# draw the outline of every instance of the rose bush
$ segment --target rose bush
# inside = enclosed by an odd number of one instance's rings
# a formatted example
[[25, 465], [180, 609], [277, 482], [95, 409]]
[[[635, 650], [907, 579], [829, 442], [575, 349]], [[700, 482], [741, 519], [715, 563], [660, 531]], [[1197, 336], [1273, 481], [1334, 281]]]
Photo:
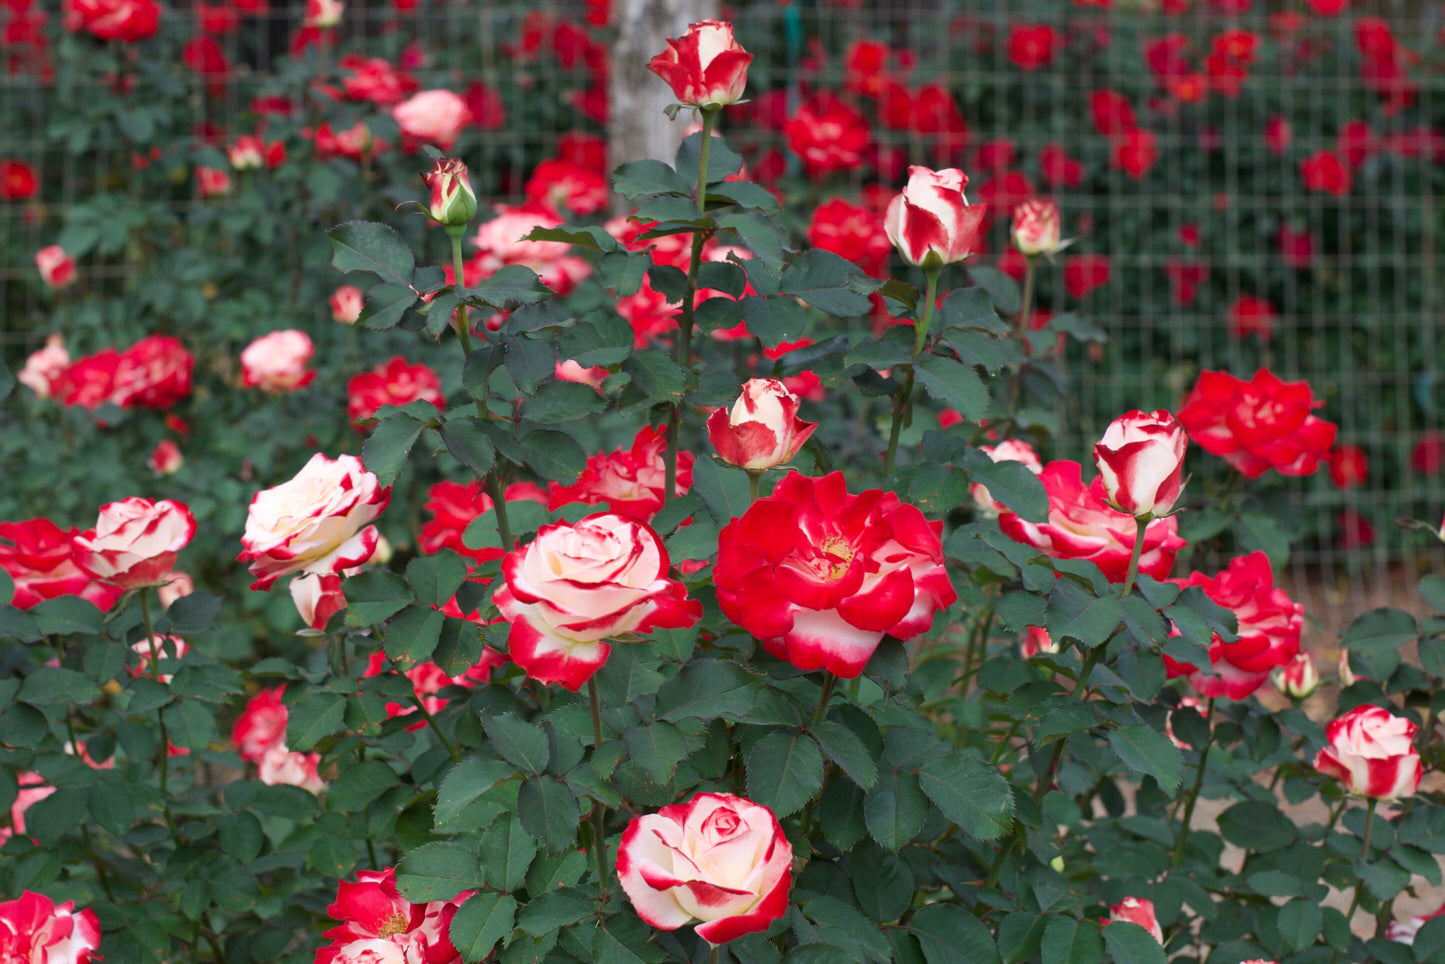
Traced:
[[[75, 280], [34, 294], [74, 337], [40, 347], [9, 396], [0, 553], [0, 958], [57, 964], [92, 960], [376, 964], [554, 960], [1210, 962], [1428, 959], [1445, 937], [1435, 920], [1444, 837], [1436, 727], [1445, 675], [1445, 580], [1421, 578], [1419, 613], [1377, 608], [1344, 629], [1339, 673], [1320, 684], [1298, 663], [1310, 615], [1281, 588], [1293, 504], [1274, 476], [1309, 478], [1329, 463], [1341, 412], [1328, 386], [1209, 372], [1195, 390], [1118, 406], [1170, 406], [1073, 444], [1077, 373], [1100, 334], [1052, 289], [1046, 253], [1063, 235], [1002, 142], [965, 153], [968, 131], [948, 89], [897, 72], [886, 44], [849, 52], [842, 94], [814, 87], [782, 124], [813, 176], [859, 164], [889, 175], [859, 202], [814, 209], [769, 173], [756, 136], [785, 105], [747, 87], [752, 27], [703, 24], [668, 46], [666, 82], [703, 111], [672, 161], [626, 161], [609, 173], [596, 138], [574, 137], [511, 185], [526, 204], [470, 204], [500, 168], [500, 94], [432, 67], [393, 12], [376, 9], [377, 35], [347, 30], [356, 5], [312, 1], [274, 84], [238, 96], [246, 71], [199, 70], [192, 95], [247, 103], [257, 134], [198, 130], [161, 110], [164, 63], [147, 55], [193, 29], [173, 8], [130, 0], [76, 0], [31, 58], [86, 55], [92, 90], [136, 90], [121, 126], [81, 97], [46, 122], [80, 146], [95, 124], [135, 141], [122, 169], [195, 194], [184, 229], [152, 210], [138, 223], [109, 189], [57, 231]], [[1150, 46], [1163, 98], [1212, 97], [1244, 85], [1258, 55], [1248, 37], [1221, 34], [1210, 47]], [[606, 49], [571, 20], [535, 12], [509, 56], [572, 63], [580, 117], [610, 70]], [[1170, 145], [1146, 127], [1158, 108], [1114, 94], [1083, 107], [1119, 177], [1143, 177]], [[1078, 40], [1037, 23], [1002, 33], [1018, 70], [1041, 74]], [[1080, 230], [1064, 282], [1080, 298], [1112, 283], [1101, 234]], [[234, 38], [255, 5], [204, 4], [193, 13], [204, 37]], [[885, 158], [860, 103], [917, 137], [917, 156]], [[1374, 78], [1415, 66], [1372, 27], [1362, 53]], [[982, 257], [1017, 222], [1019, 244], [997, 270]], [[1046, 168], [1065, 186], [1085, 162], [1058, 149]], [[130, 248], [167, 278], [110, 270]], [[213, 61], [204, 42], [181, 65]]]

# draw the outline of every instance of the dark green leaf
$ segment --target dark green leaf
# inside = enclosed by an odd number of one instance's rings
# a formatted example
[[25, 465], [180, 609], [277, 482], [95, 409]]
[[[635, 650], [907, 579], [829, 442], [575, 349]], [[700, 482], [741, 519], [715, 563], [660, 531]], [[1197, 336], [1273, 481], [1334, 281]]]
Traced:
[[638, 388], [650, 397], [657, 400], [673, 402], [682, 398], [686, 385], [686, 372], [665, 353], [657, 349], [644, 349], [633, 354], [624, 362], [623, 367], [632, 377]]
[[917, 937], [928, 964], [950, 964], [967, 960], [970, 964], [997, 964], [999, 956], [987, 927], [964, 907], [954, 903], [933, 903], [920, 908], [907, 923], [908, 930]]
[[550, 752], [546, 733], [540, 726], [522, 720], [512, 713], [484, 717], [482, 723], [492, 748], [504, 758], [518, 767], [532, 774], [540, 774], [546, 767], [550, 759]]
[[396, 773], [382, 761], [369, 760], [350, 764], [342, 768], [335, 779], [328, 785], [325, 798], [325, 804], [328, 810], [344, 812], [360, 811], [379, 796], [398, 784]]
[[441, 612], [424, 605], [410, 605], [388, 622], [383, 643], [385, 654], [400, 670], [405, 670], [429, 659], [438, 644], [445, 617]]
[[466, 416], [455, 416], [447, 419], [439, 429], [440, 436], [449, 453], [461, 463], [479, 475], [484, 475], [491, 471], [495, 463], [495, 450], [475, 418]]
[[437, 841], [421, 845], [406, 855], [396, 867], [396, 883], [401, 895], [413, 902], [445, 901], [454, 899], [457, 894], [464, 890], [485, 888], [486, 884], [478, 854], [462, 844], [448, 841]]
[[876, 765], [872, 755], [859, 736], [842, 723], [826, 720], [811, 728], [811, 732], [828, 758], [838, 765], [848, 777], [865, 790], [870, 789], [877, 780]]
[[879, 774], [877, 782], [865, 795], [864, 818], [868, 833], [883, 847], [895, 851], [914, 838], [922, 828], [928, 813], [929, 803], [919, 784], [918, 776], [907, 770], [882, 769]]
[[916, 366], [915, 371], [918, 381], [927, 391], [929, 395], [960, 412], [966, 420], [977, 422], [987, 409], [989, 400], [988, 392], [977, 372], [971, 367], [955, 359], [940, 355], [929, 355]]
[[520, 887], [538, 850], [538, 840], [525, 829], [521, 820], [513, 813], [504, 818], [493, 821], [482, 838], [480, 854], [483, 870], [493, 888], [504, 891], [511, 891]]
[[410, 248], [397, 231], [388, 225], [378, 222], [348, 221], [334, 227], [326, 233], [332, 248], [332, 265], [341, 272], [361, 271], [371, 273], [390, 283], [410, 286], [415, 266], [415, 258]]
[[961, 753], [955, 753], [942, 760], [930, 760], [918, 773], [920, 788], [946, 817], [971, 837], [982, 840], [996, 839], [1006, 833], [1012, 825], [1014, 804], [1009, 784], [996, 768], [980, 759]]
[[1137, 724], [1110, 730], [1108, 743], [1122, 762], [1132, 770], [1154, 777], [1166, 793], [1173, 794], [1182, 780], [1183, 760], [1179, 750], [1167, 737], [1147, 725]]
[[794, 732], [775, 732], [756, 742], [748, 758], [747, 769], [748, 796], [756, 802], [771, 809], [779, 818], [787, 816], [802, 808], [821, 788], [823, 775], [822, 756], [817, 743], [809, 736]]
[[381, 569], [371, 569], [346, 579], [342, 582], [343, 592], [347, 600], [346, 621], [349, 626], [369, 626], [391, 617], [413, 600], [413, 594], [403, 581], [394, 574]]
[[527, 832], [542, 841], [550, 853], [557, 854], [574, 845], [580, 817], [576, 800], [568, 788], [553, 777], [544, 775], [528, 777], [521, 786], [518, 797], [517, 812]]
[[863, 275], [863, 271], [851, 262], [831, 252], [820, 249], [810, 249], [801, 254], [784, 269], [781, 287], [783, 293], [795, 296], [820, 310], [839, 317], [854, 317], [867, 313], [871, 306], [869, 299], [847, 287], [850, 281]]
[[1102, 929], [1105, 945], [1116, 964], [1164, 964], [1167, 958], [1162, 947], [1149, 932], [1137, 924], [1126, 921], [1117, 921]]
[[382, 419], [371, 432], [363, 446], [363, 461], [368, 471], [376, 475], [381, 485], [389, 486], [395, 482], [405, 464], [407, 458], [425, 425], [407, 414], [395, 413]]
[[1063, 917], [1051, 919], [1045, 928], [1041, 944], [1042, 959], [1053, 964], [1098, 964], [1103, 958], [1103, 943], [1098, 925], [1092, 921], [1081, 921]]

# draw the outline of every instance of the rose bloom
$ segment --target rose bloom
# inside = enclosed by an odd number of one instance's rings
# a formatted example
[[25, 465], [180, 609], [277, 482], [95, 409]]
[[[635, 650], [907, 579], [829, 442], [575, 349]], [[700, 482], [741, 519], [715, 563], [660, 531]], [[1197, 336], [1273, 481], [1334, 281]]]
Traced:
[[258, 387], [269, 392], [287, 392], [303, 387], [314, 379], [316, 372], [306, 368], [316, 351], [307, 333], [294, 329], [272, 331], [252, 341], [241, 353], [242, 385], [248, 387]]
[[56, 333], [47, 337], [45, 347], [29, 355], [23, 368], [16, 376], [18, 382], [27, 386], [40, 398], [48, 398], [55, 394], [57, 384], [70, 364], [70, 356], [64, 345], [64, 340], [62, 334]]
[[808, 241], [814, 247], [829, 251], [855, 263], [871, 275], [881, 275], [886, 269], [887, 259], [892, 246], [881, 220], [869, 209], [836, 197], [815, 208], [808, 230]]
[[195, 171], [197, 186], [201, 199], [230, 193], [232, 189], [231, 177], [227, 171], [203, 166], [198, 166]]
[[1053, 254], [1067, 246], [1070, 242], [1061, 240], [1059, 212], [1056, 203], [1047, 200], [1031, 199], [1014, 208], [1011, 237], [1018, 250], [1026, 255]]
[[360, 161], [368, 154], [374, 156], [385, 151], [388, 145], [374, 139], [369, 129], [364, 122], [358, 121], [346, 130], [335, 130], [329, 122], [323, 122], [312, 132], [306, 134], [314, 140], [318, 156], [324, 159], [336, 157], [345, 157]]
[[1143, 928], [1159, 943], [1163, 945], [1163, 932], [1157, 920], [1153, 903], [1148, 899], [1132, 897], [1126, 897], [1122, 902], [1111, 906], [1109, 918], [1101, 923], [1105, 926], [1121, 922], [1133, 923]]
[[268, 785], [295, 785], [316, 795], [326, 788], [326, 783], [319, 775], [320, 754], [315, 752], [305, 753], [298, 751], [289, 751], [283, 744], [268, 749], [258, 763], [258, 779]]
[[986, 206], [969, 204], [964, 193], [969, 178], [959, 169], [934, 170], [916, 165], [909, 168], [909, 179], [903, 190], [890, 201], [884, 219], [885, 231], [899, 253], [910, 264], [928, 269], [963, 261], [977, 250], [980, 242], [979, 236]]
[[156, 33], [161, 10], [156, 0], [62, 0], [62, 22], [65, 29], [73, 33], [84, 31], [101, 40], [118, 40], [124, 42], [134, 42], [148, 38]]
[[305, 14], [303, 21], [304, 26], [322, 28], [334, 27], [339, 23], [345, 7], [344, 0], [306, 0]]
[[[1020, 543], [1031, 546], [1055, 559], [1082, 559], [1094, 562], [1111, 582], [1124, 581], [1138, 529], [1134, 517], [1107, 506], [1102, 479], [1096, 478], [1089, 487], [1083, 484], [1081, 464], [1070, 461], [1053, 461], [1044, 466], [1039, 474], [1050, 504], [1047, 523], [1032, 523], [1007, 510], [998, 516], [1001, 530]], [[1188, 544], [1178, 536], [1177, 518], [1171, 516], [1148, 523], [1137, 571], [1158, 579], [1167, 578], [1179, 550]]]
[[166, 409], [191, 393], [194, 358], [179, 340], [170, 336], [152, 335], [142, 339], [120, 353], [115, 359], [112, 386], [107, 400], [122, 408], [135, 407]]
[[[979, 450], [988, 455], [994, 462], [1015, 461], [1022, 463], [1037, 476], [1042, 470], [1043, 466], [1035, 449], [1027, 442], [1015, 439], [1008, 439], [993, 446], [981, 446]], [[975, 504], [982, 513], [993, 516], [1008, 509], [994, 499], [986, 486], [975, 483], [971, 487], [971, 496]], [[943, 420], [940, 416], [940, 426]]]
[[290, 594], [300, 616], [308, 628], [316, 632], [323, 632], [332, 617], [348, 605], [341, 587], [341, 576], [334, 573], [304, 573], [293, 578], [288, 587]]
[[36, 196], [38, 192], [38, 180], [34, 168], [22, 161], [0, 161], [0, 201], [27, 200]]
[[364, 303], [364, 297], [360, 288], [352, 285], [344, 285], [337, 288], [328, 301], [333, 320], [343, 324], [356, 324], [361, 314]]
[[170, 500], [153, 501], [135, 497], [101, 506], [96, 527], [76, 536], [73, 541], [76, 564], [98, 578], [125, 589], [134, 589], [158, 585], [173, 568], [178, 551], [190, 542], [196, 531], [196, 523], [186, 504]]
[[1303, 700], [1312, 694], [1318, 687], [1321, 681], [1312, 659], [1308, 653], [1298, 653], [1293, 659], [1274, 674], [1273, 681], [1276, 687], [1280, 692], [1293, 700]]
[[261, 690], [249, 699], [245, 707], [237, 718], [232, 730], [231, 738], [243, 760], [256, 763], [273, 747], [284, 745], [289, 713], [283, 702], [284, 685]]
[[257, 135], [240, 135], [233, 144], [227, 147], [227, 155], [232, 167], [238, 170], [249, 170], [264, 167], [275, 168], [285, 161], [285, 148], [282, 142], [267, 144]]
[[1196, 443], [1212, 454], [1222, 457], [1248, 478], [1256, 478], [1272, 468], [1286, 476], [1313, 475], [1335, 442], [1337, 426], [1314, 416], [1311, 411], [1324, 403], [1315, 399], [1307, 381], [1284, 382], [1266, 369], [1260, 369], [1248, 383], [1225, 372], [1205, 371], [1175, 415]]
[[1272, 338], [1276, 315], [1273, 305], [1268, 300], [1250, 295], [1242, 295], [1229, 306], [1227, 313], [1230, 335], [1241, 339], [1252, 334], [1267, 342]]
[[1366, 704], [1358, 706], [1331, 721], [1326, 728], [1327, 745], [1316, 754], [1313, 764], [1321, 773], [1339, 779], [1351, 794], [1379, 800], [1392, 801], [1411, 796], [1416, 792], [1423, 774], [1421, 759], [1413, 747], [1413, 740], [1418, 728], [1415, 724], [1382, 708]]
[[1110, 506], [1135, 517], [1156, 517], [1170, 514], [1182, 490], [1181, 474], [1188, 441], [1186, 432], [1168, 411], [1161, 409], [1149, 414], [1136, 410], [1114, 419], [1093, 451], [1095, 462], [1100, 472], [1106, 501]]
[[489, 277], [505, 266], [517, 264], [531, 268], [545, 285], [560, 295], [565, 295], [592, 270], [587, 261], [570, 253], [572, 248], [565, 243], [544, 241], [522, 241], [536, 228], [553, 228], [563, 226], [565, 222], [561, 215], [548, 205], [540, 202], [531, 202], [523, 206], [494, 205], [495, 217], [481, 225], [472, 240], [479, 250], [475, 261], [482, 278]]
[[929, 629], [936, 611], [947, 609], [957, 599], [943, 564], [940, 521], [930, 523], [916, 507], [899, 501], [896, 494], [876, 489], [849, 495], [842, 472], [814, 478], [789, 473], [768, 497], [759, 499], [719, 533], [719, 550], [713, 572], [718, 602], [725, 616], [758, 638], [769, 653], [806, 671], [821, 668], [845, 678], [858, 677], [886, 633], [905, 641]]
[[606, 207], [611, 195], [607, 179], [603, 172], [560, 159], [550, 159], [539, 163], [524, 186], [524, 193], [529, 201], [542, 203], [555, 209], [564, 208], [578, 215], [594, 214]]
[[1053, 187], [1062, 187], [1077, 188], [1082, 184], [1085, 172], [1082, 162], [1070, 156], [1062, 145], [1051, 142], [1039, 151], [1038, 164], [1044, 181]]
[[39, 250], [36, 254], [34, 260], [43, 282], [51, 289], [65, 288], [76, 279], [76, 268], [74, 260], [58, 245], [49, 245]]
[[380, 871], [358, 870], [356, 883], [339, 881], [336, 901], [327, 908], [327, 914], [340, 923], [325, 932], [324, 936], [333, 940], [333, 944], [317, 951], [315, 964], [452, 964], [460, 959], [460, 955], [449, 939], [450, 924], [457, 910], [474, 892], [462, 891], [450, 900], [413, 905], [398, 893], [393, 868]]
[[158, 588], [158, 595], [163, 608], [168, 608], [177, 600], [193, 593], [196, 587], [191, 576], [181, 571], [173, 571], [163, 578], [163, 582]]
[[[665, 476], [663, 459], [667, 441], [663, 429], [645, 426], [637, 434], [630, 449], [619, 449], [609, 453], [598, 453], [589, 458], [586, 468], [573, 485], [564, 486], [549, 482], [548, 511], [554, 511], [573, 501], [591, 505], [607, 503], [612, 512], [640, 522], [648, 522], [663, 507]], [[681, 496], [690, 489], [694, 456], [691, 452], [679, 451], [674, 495]]]
[[1334, 151], [1320, 150], [1301, 162], [1300, 169], [1306, 190], [1331, 194], [1339, 198], [1349, 194], [1351, 187], [1351, 173], [1349, 168]]
[[718, 408], [709, 418], [707, 424], [709, 438], [722, 460], [756, 474], [790, 461], [817, 427], [817, 423], [803, 421], [796, 415], [802, 402], [777, 379], [754, 379], [744, 383], [742, 393], [730, 408]]
[[1142, 179], [1159, 157], [1156, 135], [1151, 131], [1140, 129], [1132, 129], [1110, 139], [1111, 150], [1110, 159], [1110, 167], [1122, 170], [1136, 180]]
[[1065, 287], [1069, 294], [1076, 299], [1082, 299], [1096, 289], [1108, 284], [1111, 276], [1111, 263], [1107, 256], [1090, 254], [1070, 257], [1065, 267]]
[[1232, 560], [1224, 571], [1212, 577], [1196, 572], [1176, 583], [1184, 587], [1200, 586], [1211, 600], [1236, 614], [1238, 640], [1227, 644], [1215, 633], [1210, 644], [1210, 668], [1206, 671], [1163, 655], [1168, 677], [1188, 676], [1192, 686], [1203, 696], [1243, 700], [1266, 682], [1272, 669], [1288, 665], [1298, 653], [1303, 621], [1303, 606], [1290, 599], [1282, 589], [1275, 587], [1268, 557], [1259, 551]]
[[257, 493], [250, 505], [238, 561], [248, 562], [251, 574], [256, 577], [251, 589], [266, 590], [281, 576], [302, 572], [331, 573], [362, 564], [371, 557], [378, 544], [379, 532], [371, 523], [388, 506], [391, 492], [352, 455], [340, 455], [334, 460], [317, 452], [293, 479]]
[[660, 538], [643, 523], [611, 513], [588, 516], [574, 524], [559, 523], [541, 527], [534, 542], [508, 553], [501, 566], [506, 583], [493, 597], [503, 617], [511, 623], [508, 645], [510, 656], [530, 677], [544, 683], [557, 683], [575, 692], [604, 664], [611, 649], [606, 640], [659, 628], [688, 628], [701, 617], [702, 604], [687, 599], [683, 583], [668, 578], [669, 558]]
[[103, 960], [99, 954], [94, 953], [100, 946], [101, 934], [97, 917], [91, 909], [76, 912], [73, 900], [58, 905], [44, 895], [25, 890], [17, 899], [0, 902], [0, 953], [5, 953], [5, 960], [33, 964], [89, 964]]
[[368, 58], [356, 53], [344, 55], [338, 62], [338, 66], [343, 72], [341, 83], [347, 98], [356, 101], [367, 101], [383, 107], [390, 106], [402, 100], [416, 88], [416, 81], [410, 74], [399, 69], [383, 58]]
[[183, 464], [184, 460], [177, 444], [172, 439], [161, 439], [147, 459], [147, 465], [156, 475], [171, 475], [178, 471]]
[[[418, 536], [418, 547], [423, 554], [430, 554], [450, 550], [479, 563], [502, 557], [506, 553], [500, 548], [471, 549], [462, 542], [464, 532], [473, 519], [493, 509], [493, 502], [479, 479], [466, 483], [444, 481], [434, 484], [429, 490], [421, 510], [433, 517], [422, 523]], [[507, 486], [504, 497], [509, 501], [530, 500], [546, 504], [547, 494], [533, 483], [521, 482]]]
[[100, 582], [78, 567], [74, 559], [73, 538], [79, 534], [79, 529], [62, 530], [48, 519], [39, 518], [25, 521], [0, 523], [0, 566], [11, 578], [15, 589], [10, 604], [20, 609], [29, 609], [45, 600], [64, 595], [74, 595], [88, 600], [104, 611], [109, 610], [122, 593], [121, 588]]
[[829, 92], [821, 90], [802, 104], [785, 124], [784, 129], [789, 149], [802, 160], [809, 177], [820, 178], [832, 172], [850, 170], [860, 166], [871, 139], [867, 122], [861, 113]]
[[599, 395], [605, 394], [602, 386], [609, 373], [606, 369], [599, 366], [584, 367], [574, 360], [569, 359], [565, 360], [559, 358], [554, 367], [554, 374], [557, 380], [587, 385], [597, 391]]
[[1329, 461], [1329, 474], [1332, 482], [1339, 490], [1349, 490], [1364, 484], [1368, 478], [1368, 460], [1364, 451], [1356, 445], [1341, 445], [1331, 453]]
[[461, 132], [471, 121], [471, 115], [465, 100], [453, 92], [442, 88], [418, 92], [392, 109], [392, 116], [404, 136], [418, 142], [431, 143], [444, 152], [450, 151]]
[[1027, 25], [1018, 24], [1011, 26], [1007, 42], [1009, 61], [1022, 70], [1031, 71], [1047, 66], [1053, 62], [1055, 47], [1062, 38], [1056, 29], [1048, 25]]
[[687, 106], [713, 109], [735, 103], [742, 98], [747, 78], [747, 69], [753, 58], [736, 40], [731, 23], [712, 19], [706, 19], [691, 24], [683, 38], [667, 39], [668, 49], [654, 56], [648, 63], [648, 69], [668, 83], [678, 101]]
[[767, 808], [732, 794], [696, 793], [689, 802], [662, 807], [657, 813], [634, 816], [620, 841], [617, 856], [617, 872], [623, 889], [638, 915], [652, 927], [670, 931], [698, 920], [695, 933], [714, 947], [744, 935], [764, 930], [787, 912], [792, 881], [792, 848], [775, 815]]
[[401, 406], [417, 400], [427, 401], [439, 409], [446, 407], [439, 376], [429, 367], [421, 363], [411, 364], [403, 356], [396, 356], [367, 372], [352, 376], [347, 382], [347, 404], [348, 418], [358, 429], [384, 406]]

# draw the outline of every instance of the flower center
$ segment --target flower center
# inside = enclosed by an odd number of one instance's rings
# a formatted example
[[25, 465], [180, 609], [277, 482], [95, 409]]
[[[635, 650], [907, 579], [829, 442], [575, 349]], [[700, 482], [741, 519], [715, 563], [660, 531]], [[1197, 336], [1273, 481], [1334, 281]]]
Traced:
[[828, 578], [835, 579], [842, 577], [847, 571], [854, 554], [854, 550], [851, 544], [841, 536], [834, 535], [827, 538], [820, 544], [819, 549], [822, 557], [821, 561], [825, 570], [823, 574]]
[[405, 932], [409, 929], [410, 923], [408, 916], [401, 913], [397, 913], [384, 922], [377, 932], [378, 937], [387, 938]]

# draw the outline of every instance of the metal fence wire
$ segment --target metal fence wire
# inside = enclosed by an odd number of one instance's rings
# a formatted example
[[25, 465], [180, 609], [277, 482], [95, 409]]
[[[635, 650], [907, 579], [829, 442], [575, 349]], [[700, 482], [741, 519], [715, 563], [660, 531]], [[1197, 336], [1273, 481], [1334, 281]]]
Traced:
[[[1223, 369], [1245, 378], [1260, 367], [1310, 382], [1343, 443], [1363, 450], [1369, 474], [1354, 487], [1339, 487], [1328, 472], [1281, 482], [1279, 523], [1303, 537], [1290, 558], [1294, 582], [1324, 605], [1390, 597], [1402, 574], [1443, 564], [1438, 544], [1393, 524], [1401, 516], [1439, 522], [1445, 511], [1445, 387], [1438, 257], [1445, 186], [1445, 7], [1415, 0], [943, 0], [935, 1], [736, 3], [714, 12], [735, 20], [740, 40], [753, 52], [748, 106], [726, 115], [726, 132], [803, 213], [828, 196], [862, 197], [872, 185], [896, 191], [909, 162], [966, 169], [972, 198], [1001, 210], [1034, 193], [1056, 198], [1075, 244], [1040, 277], [1040, 308], [1083, 312], [1110, 337], [1106, 346], [1070, 348], [1071, 402], [1045, 454], [1082, 461], [1110, 418], [1132, 408], [1175, 407], [1203, 369]], [[555, 31], [563, 23], [602, 46], [628, 27], [597, 3], [350, 0], [335, 50], [410, 60], [423, 88], [478, 80], [494, 92], [507, 117], [483, 137], [478, 188], [498, 200], [516, 199], [530, 170], [571, 130], [605, 131], [596, 96], [597, 73]], [[44, 184], [39, 205], [0, 204], [0, 340], [15, 367], [69, 305], [107, 278], [90, 275], [65, 303], [41, 297], [33, 260], [78, 200], [102, 189], [183, 212], [194, 201], [188, 188], [141, 197], [132, 172], [134, 132], [108, 127], [91, 136], [47, 107], [73, 78], [13, 67], [14, 34], [6, 31], [11, 70], [0, 77], [0, 159], [24, 159]], [[188, 113], [183, 127], [238, 130], [254, 96], [284, 88], [290, 40], [305, 5], [273, 1], [218, 39], [229, 61], [229, 83], [209, 91], [199, 77], [169, 106]], [[863, 128], [857, 160], [822, 173], [801, 162], [787, 121], [835, 101], [843, 105], [841, 126], [818, 136], [842, 143]], [[983, 265], [998, 264], [1007, 246], [1007, 213], [995, 219]], [[209, 5], [174, 3], [166, 16], [199, 18]], [[71, 43], [53, 11], [44, 28], [54, 44]], [[111, 278], [128, 271], [122, 257], [107, 262]], [[0, 7], [11, 26], [25, 3]], [[528, 32], [547, 50], [525, 54]], [[1069, 291], [1093, 273], [1098, 287]]]

